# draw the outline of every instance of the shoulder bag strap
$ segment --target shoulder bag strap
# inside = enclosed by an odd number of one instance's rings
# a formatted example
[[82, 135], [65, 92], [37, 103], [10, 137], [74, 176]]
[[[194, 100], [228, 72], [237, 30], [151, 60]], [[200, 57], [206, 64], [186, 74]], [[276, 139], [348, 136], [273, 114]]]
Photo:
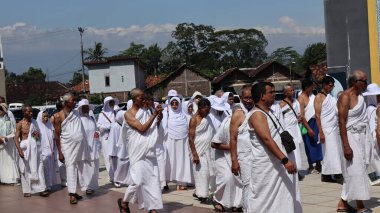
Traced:
[[290, 103], [284, 99], [283, 100], [284, 102], [289, 105], [289, 106], [293, 112], [297, 119], [297, 117], [298, 117], [295, 111]]
[[102, 110], [101, 114], [102, 113], [108, 121], [112, 124], [112, 122], [104, 112]]

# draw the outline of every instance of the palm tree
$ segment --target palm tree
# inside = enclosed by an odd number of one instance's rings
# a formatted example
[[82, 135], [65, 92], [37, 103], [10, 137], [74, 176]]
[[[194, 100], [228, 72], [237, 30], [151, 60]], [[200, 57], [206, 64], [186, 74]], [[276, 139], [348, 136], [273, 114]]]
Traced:
[[108, 49], [102, 47], [102, 43], [100, 42], [95, 42], [95, 46], [93, 50], [93, 48], [89, 48], [88, 50], [84, 51], [84, 53], [86, 56], [84, 60], [87, 61], [97, 62], [104, 61], [106, 57], [104, 55], [107, 53]]

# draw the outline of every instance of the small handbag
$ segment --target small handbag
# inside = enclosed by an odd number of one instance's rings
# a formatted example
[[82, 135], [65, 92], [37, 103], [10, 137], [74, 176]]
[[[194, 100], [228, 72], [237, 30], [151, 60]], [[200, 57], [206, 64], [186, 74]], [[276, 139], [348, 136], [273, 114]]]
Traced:
[[[282, 144], [284, 147], [287, 153], [289, 153], [295, 150], [296, 148], [295, 144], [293, 140], [293, 138], [289, 132], [285, 130], [284, 129], [281, 124], [278, 118], [272, 113], [278, 122], [280, 126], [283, 130], [284, 131], [280, 133], [280, 136]], [[260, 108], [261, 107], [255, 106], [258, 108], [262, 111], [267, 115], [268, 115], [275, 127], [278, 132], [279, 132], [277, 125], [271, 116], [266, 112]]]
[[[301, 123], [300, 126], [299, 124], [300, 130], [302, 135], [306, 135], [307, 134], [307, 130], [305, 126]], [[288, 105], [293, 112], [297, 119], [297, 117], [298, 117], [295, 111], [290, 103], [284, 99], [283, 100], [287, 105], [288, 103]]]

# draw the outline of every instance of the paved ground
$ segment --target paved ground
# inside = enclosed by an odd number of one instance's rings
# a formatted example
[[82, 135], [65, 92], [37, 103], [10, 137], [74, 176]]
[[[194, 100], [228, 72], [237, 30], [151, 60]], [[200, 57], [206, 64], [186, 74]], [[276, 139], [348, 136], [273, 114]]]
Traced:
[[[48, 198], [44, 198], [37, 196], [33, 196], [29, 198], [22, 197], [21, 186], [12, 186], [0, 185], [0, 213], [18, 213], [23, 212], [34, 213], [57, 212], [89, 212], [93, 213], [114, 212], [118, 212], [116, 200], [123, 195], [126, 187], [116, 188], [109, 182], [104, 169], [101, 170], [99, 182], [101, 187], [93, 196], [84, 196], [84, 199], [76, 205], [69, 205], [66, 188], [62, 190], [59, 186], [54, 188], [54, 192]], [[321, 213], [336, 212], [336, 205], [340, 196], [341, 189], [341, 185], [334, 183], [321, 183], [319, 174], [309, 174], [300, 184], [301, 196], [303, 209], [305, 213]], [[185, 191], [175, 191], [175, 184], [170, 184], [170, 191], [163, 193], [164, 207], [160, 212], [192, 212], [203, 213], [214, 212], [211, 205], [205, 205], [201, 204], [192, 197], [193, 189]], [[372, 187], [371, 200], [365, 202], [365, 205], [373, 211], [380, 213], [380, 187]], [[131, 205], [131, 212], [145, 212], [137, 209], [135, 205]], [[306, 164], [306, 159], [303, 159], [304, 167]], [[356, 204], [351, 202], [352, 207]]]

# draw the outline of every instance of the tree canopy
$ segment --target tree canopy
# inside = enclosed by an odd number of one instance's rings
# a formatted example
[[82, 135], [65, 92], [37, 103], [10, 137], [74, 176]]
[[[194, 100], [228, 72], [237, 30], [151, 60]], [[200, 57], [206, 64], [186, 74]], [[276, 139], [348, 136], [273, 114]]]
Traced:
[[108, 50], [107, 48], [103, 48], [103, 46], [101, 42], [95, 42], [94, 48], [88, 48], [88, 50], [84, 50], [83, 52], [85, 57], [84, 60], [86, 61], [90, 61], [97, 62], [105, 60], [105, 54], [106, 54]]

